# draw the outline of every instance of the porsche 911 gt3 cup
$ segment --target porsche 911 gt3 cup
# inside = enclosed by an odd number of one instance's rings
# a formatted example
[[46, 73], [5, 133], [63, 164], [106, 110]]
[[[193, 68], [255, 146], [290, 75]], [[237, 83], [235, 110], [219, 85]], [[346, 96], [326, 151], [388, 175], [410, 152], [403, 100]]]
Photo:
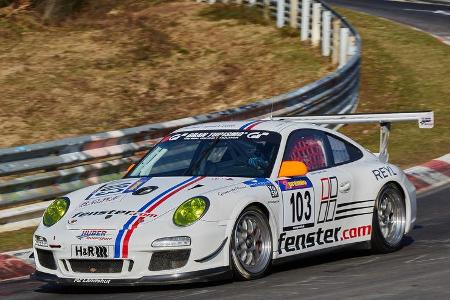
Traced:
[[[56, 200], [48, 207], [34, 236], [34, 253], [36, 264], [34, 278], [59, 284], [84, 285], [125, 285], [182, 283], [234, 277], [253, 280], [266, 274], [272, 264], [310, 252], [333, 247], [362, 243], [379, 252], [389, 252], [401, 248], [403, 238], [412, 228], [416, 218], [416, 197], [414, 188], [401, 169], [387, 162], [387, 140], [390, 122], [417, 120], [421, 128], [433, 127], [433, 113], [411, 113], [275, 118], [264, 120], [209, 123], [181, 128], [161, 140], [122, 179], [78, 190]], [[380, 154], [374, 154], [340, 133], [314, 124], [362, 123], [377, 122], [381, 124], [382, 134]]]

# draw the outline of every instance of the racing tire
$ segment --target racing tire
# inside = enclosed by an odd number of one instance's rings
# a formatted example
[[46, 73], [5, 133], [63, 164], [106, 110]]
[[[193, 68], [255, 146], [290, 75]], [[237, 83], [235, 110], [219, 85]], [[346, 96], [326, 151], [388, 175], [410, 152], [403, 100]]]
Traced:
[[268, 219], [262, 210], [256, 206], [249, 206], [239, 215], [231, 233], [230, 252], [230, 265], [235, 279], [242, 280], [251, 280], [259, 278], [265, 275], [271, 267], [272, 261], [272, 251], [273, 247], [271, 230]]
[[405, 235], [406, 217], [405, 200], [402, 192], [397, 185], [389, 183], [382, 187], [378, 195], [376, 200], [373, 214], [371, 244], [372, 251], [376, 253], [388, 253], [393, 252], [401, 248], [403, 239]]

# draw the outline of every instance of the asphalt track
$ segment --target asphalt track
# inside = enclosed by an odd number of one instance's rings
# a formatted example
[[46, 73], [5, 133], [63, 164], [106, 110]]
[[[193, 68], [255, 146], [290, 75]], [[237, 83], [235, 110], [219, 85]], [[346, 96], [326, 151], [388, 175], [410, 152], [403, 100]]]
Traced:
[[382, 17], [417, 28], [434, 35], [446, 43], [450, 45], [450, 4], [423, 3], [382, 0], [325, 0], [325, 2], [335, 6], [339, 6], [366, 13]]
[[5, 283], [0, 286], [0, 297], [7, 299], [82, 299], [86, 300], [117, 299], [182, 299], [270, 299], [390, 299], [450, 299], [450, 185], [420, 196], [418, 202], [418, 221], [415, 228], [405, 241], [404, 248], [397, 252], [383, 255], [374, 255], [365, 250], [343, 249], [336, 253], [325, 254], [276, 267], [271, 274], [264, 278], [248, 282], [225, 282], [210, 284], [164, 287], [116, 288], [57, 288], [31, 280]]

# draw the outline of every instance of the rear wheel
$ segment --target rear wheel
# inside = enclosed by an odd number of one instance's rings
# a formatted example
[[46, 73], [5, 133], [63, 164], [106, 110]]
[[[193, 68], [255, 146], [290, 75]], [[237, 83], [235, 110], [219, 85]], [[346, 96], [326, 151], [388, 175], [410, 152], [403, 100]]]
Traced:
[[375, 252], [384, 253], [392, 252], [398, 250], [402, 245], [402, 241], [405, 233], [406, 219], [406, 215], [405, 202], [403, 194], [397, 186], [393, 184], [387, 184], [380, 191], [375, 204], [372, 225], [372, 238], [371, 240], [372, 248]]
[[267, 216], [257, 206], [250, 206], [243, 211], [238, 218], [234, 226], [231, 237], [230, 250], [230, 255], [231, 265], [236, 278], [243, 280], [252, 280], [263, 276], [271, 265], [272, 257], [272, 237], [270, 227]]

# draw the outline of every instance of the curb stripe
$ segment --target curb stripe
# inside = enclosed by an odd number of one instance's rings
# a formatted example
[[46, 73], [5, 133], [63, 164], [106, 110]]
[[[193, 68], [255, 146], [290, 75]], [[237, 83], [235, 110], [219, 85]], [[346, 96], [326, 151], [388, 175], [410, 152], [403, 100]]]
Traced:
[[448, 162], [437, 160], [432, 160], [428, 162], [421, 165], [427, 167], [435, 171], [443, 174], [448, 177], [450, 177], [450, 164], [446, 163]]

